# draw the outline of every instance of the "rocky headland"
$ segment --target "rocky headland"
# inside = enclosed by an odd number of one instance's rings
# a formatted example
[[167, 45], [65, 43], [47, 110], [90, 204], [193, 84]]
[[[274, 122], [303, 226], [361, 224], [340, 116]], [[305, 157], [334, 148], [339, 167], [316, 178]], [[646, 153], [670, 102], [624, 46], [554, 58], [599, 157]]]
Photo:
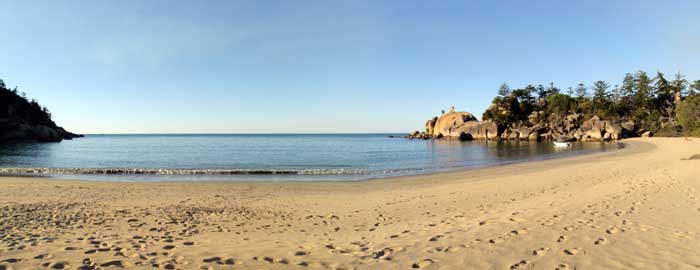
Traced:
[[528, 122], [510, 126], [502, 126], [491, 120], [479, 121], [472, 113], [456, 111], [453, 106], [450, 111], [434, 117], [426, 121], [424, 131], [415, 131], [405, 137], [412, 139], [448, 139], [471, 140], [508, 140], [541, 141], [559, 140], [574, 141], [608, 141], [634, 137], [649, 137], [654, 136], [652, 132], [637, 127], [633, 120], [605, 120], [596, 115], [585, 120], [582, 113], [571, 113], [549, 121], [545, 120], [543, 111], [532, 112], [528, 117]]
[[71, 139], [83, 136], [72, 133], [59, 126], [51, 119], [51, 115], [48, 109], [39, 105], [36, 100], [28, 100], [24, 93], [19, 93], [16, 88], [12, 89], [7, 88], [2, 80], [0, 80], [0, 144], [18, 142], [58, 142], [65, 139]]
[[611, 141], [634, 137], [663, 136], [661, 137], [700, 136], [700, 80], [690, 82], [680, 73], [676, 74], [673, 79], [668, 79], [659, 71], [654, 78], [642, 70], [633, 74], [628, 72], [624, 77], [622, 83], [611, 88], [611, 84], [605, 81], [597, 81], [589, 86], [582, 83], [565, 91], [551, 83], [547, 86], [541, 85], [528, 85], [521, 88], [511, 89], [505, 82], [498, 88], [498, 94], [483, 113], [480, 122], [472, 113], [455, 111], [453, 106], [449, 111], [428, 120], [423, 131], [415, 131], [406, 137], [413, 139], [508, 140], [546, 141], [551, 140], [582, 141]]

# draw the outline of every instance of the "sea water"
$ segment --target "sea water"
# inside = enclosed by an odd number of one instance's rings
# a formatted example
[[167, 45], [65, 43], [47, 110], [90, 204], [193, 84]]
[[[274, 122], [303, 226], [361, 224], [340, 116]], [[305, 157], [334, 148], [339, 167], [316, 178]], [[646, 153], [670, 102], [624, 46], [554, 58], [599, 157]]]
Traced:
[[0, 174], [42, 176], [58, 178], [118, 181], [173, 181], [230, 180], [281, 181], [358, 180], [429, 173], [555, 158], [617, 149], [621, 146], [616, 143], [574, 143], [568, 148], [555, 148], [550, 142], [518, 142], [431, 140], [409, 140], [402, 138], [402, 134], [144, 134], [140, 135], [91, 135], [58, 143], [24, 143], [9, 145], [0, 145]]

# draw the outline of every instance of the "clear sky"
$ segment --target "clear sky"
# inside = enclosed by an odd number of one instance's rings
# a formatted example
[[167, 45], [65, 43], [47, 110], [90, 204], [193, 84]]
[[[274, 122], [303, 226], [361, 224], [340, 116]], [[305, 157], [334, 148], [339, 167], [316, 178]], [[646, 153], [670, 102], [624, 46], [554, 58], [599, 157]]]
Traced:
[[660, 70], [668, 74], [680, 71], [692, 79], [700, 79], [700, 1], [592, 1], [424, 1], [327, 1], [0, 1], [0, 77], [10, 86], [17, 86], [51, 110], [58, 124], [79, 133], [190, 133], [405, 132], [422, 128], [425, 120], [452, 105], [480, 116], [504, 80], [512, 87], [553, 82], [563, 88], [583, 82], [589, 85], [596, 80], [607, 80], [617, 85], [626, 72]]

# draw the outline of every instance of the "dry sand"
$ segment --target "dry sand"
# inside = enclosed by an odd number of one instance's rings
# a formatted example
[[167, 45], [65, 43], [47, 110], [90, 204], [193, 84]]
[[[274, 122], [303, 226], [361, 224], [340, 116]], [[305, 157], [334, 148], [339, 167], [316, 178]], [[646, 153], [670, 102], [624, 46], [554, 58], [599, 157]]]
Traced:
[[697, 269], [700, 265], [700, 160], [680, 160], [700, 153], [700, 140], [654, 138], [626, 140], [627, 149], [616, 152], [448, 173], [359, 182], [333, 183], [113, 183], [55, 180], [36, 178], [0, 178], [0, 269], [153, 269], [389, 269]]

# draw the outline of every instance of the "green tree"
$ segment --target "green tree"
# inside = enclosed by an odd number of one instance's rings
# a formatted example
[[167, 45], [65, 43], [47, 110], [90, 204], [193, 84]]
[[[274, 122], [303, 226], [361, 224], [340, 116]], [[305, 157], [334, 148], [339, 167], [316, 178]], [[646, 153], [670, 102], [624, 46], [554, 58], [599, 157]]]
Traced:
[[620, 99], [622, 96], [622, 90], [620, 86], [619, 85], [615, 85], [612, 89], [611, 91], [611, 95], [612, 101], [616, 103], [620, 101]]
[[652, 80], [649, 77], [646, 72], [642, 71], [638, 71], [635, 76], [634, 81], [635, 94], [635, 98], [637, 102], [637, 105], [642, 105], [649, 106], [648, 101], [654, 96], [652, 84]]
[[594, 101], [606, 101], [609, 99], [610, 95], [609, 90], [610, 84], [604, 81], [596, 81], [593, 85], [592, 89], [593, 91], [594, 96], [593, 97]]
[[573, 97], [575, 93], [573, 88], [572, 87], [568, 87], [567, 92], [568, 95], [572, 97]]
[[634, 76], [630, 73], [626, 73], [621, 87], [621, 92], [622, 96], [633, 96], [635, 93], [635, 81]]
[[679, 72], [675, 75], [675, 76], [674, 80], [670, 83], [672, 88], [675, 93], [680, 93], [681, 97], [687, 96], [689, 95], [688, 90], [688, 82], [683, 75]]
[[655, 80], [655, 86], [657, 94], [666, 96], [665, 95], [669, 93], [673, 90], [670, 83], [666, 78], [665, 80], [664, 74], [660, 72], [657, 72], [657, 75], [654, 80]]
[[688, 96], [694, 96], [699, 94], [700, 92], [700, 80], [695, 80], [689, 87]]
[[700, 136], [700, 95], [693, 95], [680, 102], [677, 108], [676, 113], [676, 119], [683, 129], [684, 134], [687, 136]]
[[655, 84], [654, 84], [656, 92], [656, 97], [651, 97], [651, 102], [654, 103], [657, 108], [661, 110], [666, 107], [674, 105], [673, 104], [674, 89], [669, 81], [665, 78], [663, 73], [657, 71], [657, 75], [655, 78]]
[[561, 92], [561, 89], [555, 86], [553, 82], [550, 82], [550, 83], [546, 90], [548, 95], [560, 94], [559, 93]]
[[573, 98], [567, 95], [559, 93], [551, 95], [547, 97], [547, 102], [546, 113], [549, 115], [559, 116], [563, 116], [571, 110], [571, 106], [576, 103]]
[[537, 86], [535, 92], [537, 93], [537, 97], [540, 98], [546, 98], [547, 94], [548, 96], [547, 89], [541, 84]]
[[507, 82], [503, 82], [500, 86], [498, 92], [499, 96], [505, 97], [509, 95], [511, 91], [509, 86], [505, 83]]
[[578, 98], [581, 99], [585, 98], [588, 95], [587, 88], [584, 83], [579, 83], [575, 89], [575, 93]]
[[604, 81], [596, 81], [593, 85], [592, 89], [593, 91], [593, 98], [591, 104], [593, 108], [593, 113], [602, 117], [606, 117], [611, 114], [609, 106], [609, 99], [610, 95], [609, 90], [610, 84]]

